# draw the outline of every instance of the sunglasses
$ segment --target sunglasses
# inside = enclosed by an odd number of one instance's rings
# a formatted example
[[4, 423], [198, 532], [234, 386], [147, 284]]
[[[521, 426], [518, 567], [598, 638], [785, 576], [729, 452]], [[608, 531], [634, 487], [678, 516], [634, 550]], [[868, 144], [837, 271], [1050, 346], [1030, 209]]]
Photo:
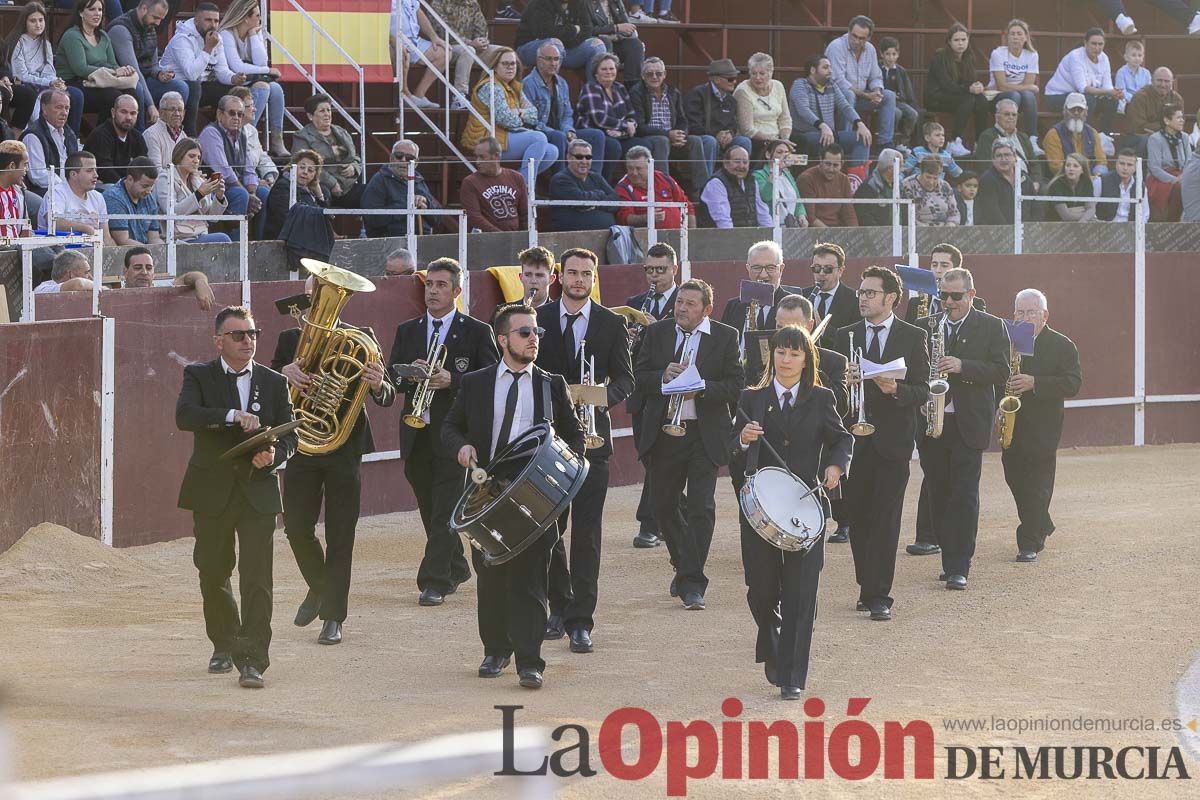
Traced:
[[571, 158], [575, 160], [584, 160], [589, 161], [593, 160], [593, 155], [575, 154], [571, 154]]
[[837, 267], [817, 265], [812, 265], [811, 270], [814, 275], [819, 274], [823, 274], [827, 275], [832, 274], [836, 271]]
[[247, 337], [254, 342], [262, 332], [260, 329], [249, 329], [247, 330], [242, 330], [228, 331], [221, 334], [223, 336], [229, 336], [236, 342], [243, 342]]
[[538, 327], [522, 326], [520, 327], [511, 329], [508, 335], [516, 334], [522, 338], [528, 338], [531, 336], [535, 335], [539, 338], [543, 337], [546, 331], [544, 327]]
[[646, 274], [665, 274], [671, 270], [671, 266], [661, 265], [647, 265], [643, 267]]
[[960, 301], [969, 293], [966, 291], [940, 291], [938, 294], [940, 300], [944, 301], [948, 300], [952, 300], [956, 302]]

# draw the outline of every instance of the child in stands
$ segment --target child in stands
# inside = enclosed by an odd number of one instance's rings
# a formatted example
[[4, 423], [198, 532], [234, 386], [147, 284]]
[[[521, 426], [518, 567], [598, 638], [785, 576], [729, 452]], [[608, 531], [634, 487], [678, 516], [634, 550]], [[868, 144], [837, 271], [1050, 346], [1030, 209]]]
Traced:
[[945, 141], [946, 137], [944, 128], [940, 123], [932, 121], [924, 124], [922, 130], [925, 146], [918, 146], [910, 153], [905, 162], [905, 172], [911, 174], [916, 170], [922, 158], [930, 155], [935, 156], [941, 160], [947, 177], [952, 180], [957, 178], [962, 172], [962, 168], [955, 162], [954, 157], [945, 149]]
[[920, 113], [911, 80], [906, 70], [898, 64], [899, 56], [899, 40], [890, 36], [884, 36], [879, 41], [880, 66], [883, 77], [883, 87], [896, 92], [896, 119], [895, 142], [904, 145], [906, 151], [911, 142]]
[[1149, 70], [1143, 66], [1145, 58], [1145, 49], [1142, 42], [1134, 40], [1126, 41], [1124, 52], [1125, 64], [1117, 70], [1113, 82], [1114, 88], [1124, 89], [1124, 98], [1119, 101], [1117, 111], [1123, 114], [1126, 103], [1138, 91], [1151, 83], [1152, 76]]

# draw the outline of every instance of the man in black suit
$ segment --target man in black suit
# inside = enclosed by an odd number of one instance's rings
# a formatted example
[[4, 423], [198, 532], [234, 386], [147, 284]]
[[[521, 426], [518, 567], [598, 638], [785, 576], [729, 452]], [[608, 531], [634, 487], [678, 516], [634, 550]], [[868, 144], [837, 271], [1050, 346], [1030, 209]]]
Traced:
[[[846, 357], [834, 350], [816, 347], [819, 360], [818, 378], [821, 386], [830, 389], [834, 396], [836, 412], [843, 418], [848, 414], [848, 390], [846, 378], [847, 362]], [[780, 328], [790, 325], [797, 325], [811, 333], [815, 327], [812, 305], [804, 296], [790, 293], [778, 302], [776, 310], [776, 326]]]
[[770, 331], [776, 328], [776, 304], [789, 294], [789, 290], [780, 287], [785, 265], [781, 246], [773, 241], [767, 240], [755, 243], [747, 250], [747, 279], [772, 285], [774, 289], [774, 302], [769, 306], [759, 307], [756, 320], [748, 320], [749, 304], [736, 296], [728, 299], [721, 316], [721, 322], [740, 332], [745, 384], [752, 386], [757, 383], [765, 368], [761, 344], [765, 339], [760, 340], [749, 335], [751, 328], [763, 331]]
[[1049, 313], [1045, 294], [1035, 289], [1024, 289], [1015, 297], [1014, 320], [1032, 323], [1035, 328], [1034, 355], [1021, 357], [1020, 372], [1007, 378], [1006, 391], [1021, 398], [1021, 408], [1016, 414], [1012, 443], [1002, 454], [1004, 474], [1016, 503], [1020, 523], [1017, 529], [1018, 562], [1033, 562], [1044, 547], [1046, 538], [1056, 529], [1048, 511], [1054, 487], [1057, 448], [1061, 437], [1064, 413], [1064, 400], [1078, 394], [1082, 380], [1078, 350], [1070, 339], [1047, 325]]
[[[1105, 198], [1120, 198], [1122, 203], [1096, 203], [1096, 218], [1103, 221], [1130, 222], [1135, 220], [1135, 211], [1133, 199], [1138, 195], [1136, 176], [1137, 153], [1131, 148], [1125, 147], [1117, 153], [1115, 168], [1100, 176], [1100, 189], [1099, 196]], [[1144, 218], [1148, 219], [1149, 215], [1148, 201], [1143, 198], [1143, 210]]]
[[[732, 428], [730, 409], [744, 386], [744, 374], [739, 356], [737, 330], [710, 319], [713, 298], [711, 285], [695, 279], [684, 282], [676, 292], [675, 318], [654, 323], [647, 329], [639, 352], [635, 373], [639, 391], [645, 398], [642, 429], [638, 441], [638, 455], [654, 475], [653, 511], [667, 544], [676, 574], [670, 592], [683, 598], [684, 608], [702, 611], [708, 580], [704, 572], [715, 521], [715, 489], [717, 472], [729, 459], [728, 443]], [[682, 436], [672, 436], [662, 430], [668, 420], [669, 396], [662, 393], [662, 386], [685, 371], [684, 362], [694, 365], [704, 383], [702, 390], [682, 396], [680, 419], [685, 430]], [[686, 524], [677, 500], [686, 487], [688, 495]]]
[[[293, 454], [297, 441], [295, 432], [280, 438], [275, 445], [235, 461], [222, 461], [219, 456], [261, 426], [276, 426], [292, 421], [293, 413], [285, 377], [253, 361], [258, 333], [248, 307], [226, 307], [216, 315], [214, 342], [219, 358], [186, 366], [176, 409], [177, 428], [194, 433], [194, 447], [179, 494], [178, 506], [193, 512], [195, 540], [194, 560], [199, 573], [206, 629], [215, 649], [207, 667], [210, 673], [226, 673], [238, 666], [241, 687], [262, 688], [269, 661], [272, 603], [272, 539], [276, 515], [283, 509], [275, 469]], [[238, 558], [241, 599], [241, 620], [229, 581]], [[238, 545], [235, 557], [235, 532]]]
[[[474, 462], [486, 468], [494, 454], [534, 424], [550, 421], [557, 436], [581, 457], [585, 451], [582, 433], [564, 378], [543, 371], [535, 365], [542, 329], [537, 327], [534, 308], [515, 304], [502, 310], [495, 319], [495, 331], [503, 355], [499, 366], [482, 368], [462, 377], [460, 389], [441, 429], [444, 451], [453, 453], [462, 469]], [[477, 573], [478, 629], [486, 653], [477, 673], [484, 678], [497, 677], [515, 653], [521, 687], [536, 689], [542, 687], [545, 664], [540, 653], [547, 619], [547, 574], [550, 549], [559, 532], [553, 524], [541, 539], [504, 564], [487, 566], [477, 547], [471, 550]], [[548, 383], [551, 408], [545, 408], [545, 387]]]
[[[676, 279], [679, 267], [676, 251], [670, 245], [660, 242], [648, 248], [643, 262], [648, 286], [647, 290], [626, 300], [626, 305], [643, 311], [655, 321], [674, 317], [674, 298], [677, 290]], [[640, 530], [633, 540], [634, 548], [653, 548], [663, 543], [654, 516], [651, 502], [652, 488], [651, 474], [646, 471], [636, 515]], [[644, 399], [635, 387], [627, 401], [627, 409], [631, 415], [635, 443], [640, 435]], [[638, 350], [645, 331], [631, 342], [631, 360], [636, 363]]]
[[907, 375], [901, 380], [879, 376], [863, 382], [859, 365], [850, 364], [847, 376], [850, 385], [862, 384], [866, 421], [874, 426], [873, 433], [855, 438], [853, 471], [844, 491], [845, 504], [851, 515], [850, 540], [859, 592], [858, 611], [869, 611], [873, 621], [891, 620], [893, 600], [890, 594], [894, 577], [896, 553], [913, 443], [919, 418], [918, 408], [925, 402], [928, 391], [928, 357], [924, 333], [893, 315], [903, 291], [902, 281], [893, 270], [872, 265], [864, 270], [859, 295], [859, 308], [863, 319], [838, 331], [835, 348], [844, 356], [851, 357], [851, 335], [854, 348], [862, 350], [862, 360], [882, 364], [903, 357]]
[[[946, 589], [965, 589], [975, 546], [979, 512], [979, 485], [983, 453], [991, 440], [997, 401], [994, 387], [1008, 377], [1009, 338], [1001, 319], [973, 309], [974, 287], [972, 274], [966, 268], [949, 269], [942, 278], [938, 297], [946, 311], [944, 323], [945, 356], [933, 367], [947, 376], [950, 386], [946, 396], [942, 436], [937, 438], [923, 437], [919, 446], [921, 465], [929, 485], [928, 493], [932, 527], [939, 540]], [[919, 325], [929, 335], [929, 320], [920, 320]]]
[[[441, 427], [466, 373], [496, 364], [500, 358], [489, 325], [457, 311], [455, 303], [462, 290], [462, 269], [456, 260], [440, 257], [429, 264], [424, 284], [426, 314], [398, 325], [388, 364], [413, 364], [428, 368], [427, 358], [434, 341], [446, 349], [443, 365], [428, 381], [433, 394], [421, 428], [402, 422], [400, 430], [400, 450], [405, 462], [405, 476], [414, 491], [427, 538], [424, 555], [418, 570], [419, 606], [438, 606], [470, 576], [461, 538], [449, 530], [450, 515], [461, 493], [463, 474], [455, 463], [454, 452], [442, 446]], [[419, 383], [410, 379], [398, 384], [405, 397], [403, 416], [411, 415]]]
[[[609, 480], [609, 458], [613, 451], [608, 408], [622, 402], [634, 388], [627, 333], [621, 316], [590, 300], [599, 263], [595, 252], [574, 247], [560, 255], [562, 297], [537, 309], [537, 326], [545, 330], [536, 364], [547, 372], [563, 375], [569, 383], [580, 383], [582, 358], [595, 369], [589, 383], [607, 387], [607, 405], [594, 407], [595, 429], [603, 444], [585, 452], [590, 466], [587, 478], [570, 506], [571, 532], [570, 564], [568, 569], [566, 549], [561, 538], [554, 544], [550, 559], [549, 586], [550, 616], [544, 636], [549, 641], [569, 634], [571, 652], [586, 653], [593, 651], [590, 633], [594, 626], [601, 553], [602, 521]], [[567, 516], [565, 512], [558, 525], [565, 534]]]
[[[309, 454], [302, 445], [288, 464], [283, 496], [285, 534], [309, 589], [293, 620], [298, 627], [305, 627], [319, 616], [324, 621], [317, 642], [324, 645], [340, 644], [347, 612], [355, 533], [360, 510], [361, 481], [360, 472], [362, 455], [374, 451], [374, 443], [365, 407], [360, 406], [355, 424], [344, 444], [329, 453]], [[271, 367], [284, 375], [297, 391], [304, 392], [313, 387], [313, 375], [305, 371], [296, 358], [302, 328], [284, 330], [279, 336]], [[380, 407], [392, 406], [396, 392], [381, 363], [369, 362], [361, 378], [367, 382], [372, 400]], [[325, 496], [325, 552], [314, 533]], [[309, 276], [304, 289], [312, 297], [315, 277]], [[374, 341], [376, 336], [368, 326], [359, 329]], [[351, 327], [339, 319], [337, 327], [344, 330]], [[355, 391], [358, 384], [351, 384], [346, 393]]]

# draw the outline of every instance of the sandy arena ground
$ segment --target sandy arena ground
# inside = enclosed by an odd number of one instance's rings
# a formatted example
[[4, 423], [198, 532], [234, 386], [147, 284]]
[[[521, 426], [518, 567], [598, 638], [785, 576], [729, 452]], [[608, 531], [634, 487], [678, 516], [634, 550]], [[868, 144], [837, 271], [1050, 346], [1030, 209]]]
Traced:
[[[592, 733], [593, 766], [599, 768], [596, 741], [603, 717], [620, 706], [644, 706], [660, 720], [722, 720], [720, 701], [734, 695], [746, 704], [742, 720], [804, 719], [800, 703], [782, 703], [753, 660], [754, 630], [744, 598], [736, 510], [729, 484], [721, 479], [706, 612], [688, 613], [666, 593], [669, 577], [665, 547], [645, 552], [630, 547], [637, 486], [610, 491], [595, 654], [572, 655], [564, 641], [546, 644], [546, 687], [538, 693], [521, 689], [511, 668], [497, 681], [474, 676], [482, 654], [475, 630], [474, 581], [437, 609], [418, 608], [415, 575], [424, 538], [415, 513], [373, 518], [360, 525], [349, 621], [340, 647], [318, 647], [316, 625], [301, 631], [290, 624], [303, 585], [282, 533], [276, 539], [275, 637], [266, 691], [239, 690], [233, 676], [210, 676], [190, 539], [118, 552], [45, 525], [0, 558], [0, 675], [19, 779], [28, 779], [387, 740], [415, 742], [438, 735], [499, 727], [495, 704], [524, 704], [517, 724], [583, 723]], [[935, 729], [938, 780], [916, 784], [872, 778], [858, 785], [832, 777], [802, 787], [813, 796], [942, 796], [1199, 797], [1200, 763], [1185, 756], [1193, 781], [945, 781], [944, 745], [1174, 745], [1200, 742], [1194, 733], [947, 733], [942, 720], [967, 717], [1174, 718], [1176, 683], [1196, 657], [1200, 635], [1189, 608], [1195, 592], [1200, 534], [1195, 515], [1200, 446], [1072, 450], [1060, 454], [1054, 514], [1059, 528], [1038, 564], [1013, 563], [1015, 514], [996, 455], [986, 457], [979, 545], [968, 592], [950, 593], [937, 582], [938, 558], [898, 555], [895, 621], [875, 624], [853, 610], [856, 594], [849, 545], [828, 545], [808, 694], [825, 699], [827, 732], [843, 717], [847, 696], [872, 697], [864, 718], [873, 723], [927, 719]], [[665, 795], [665, 761], [649, 780], [630, 784], [607, 776], [558, 782], [560, 798], [656, 797]], [[794, 797], [794, 783], [709, 780], [690, 783], [690, 797]], [[436, 798], [513, 796], [511, 779], [486, 777], [413, 795]], [[905, 541], [910, 540], [920, 473], [915, 466], [905, 514]]]

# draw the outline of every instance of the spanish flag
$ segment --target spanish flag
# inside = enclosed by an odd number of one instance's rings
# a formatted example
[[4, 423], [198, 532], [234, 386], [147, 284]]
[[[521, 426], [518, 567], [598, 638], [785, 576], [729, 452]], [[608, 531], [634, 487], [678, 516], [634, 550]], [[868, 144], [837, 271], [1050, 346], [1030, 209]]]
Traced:
[[[390, 83], [395, 76], [389, 53], [391, 0], [303, 0], [303, 8], [329, 36], [363, 68], [365, 81], [372, 83]], [[314, 27], [289, 0], [270, 0], [270, 31], [285, 49], [310, 72], [314, 65]], [[317, 31], [316, 35], [315, 78], [322, 82], [357, 82], [357, 73], [335, 47]], [[282, 72], [282, 80], [306, 82], [304, 77], [278, 47], [272, 44], [271, 63]]]

